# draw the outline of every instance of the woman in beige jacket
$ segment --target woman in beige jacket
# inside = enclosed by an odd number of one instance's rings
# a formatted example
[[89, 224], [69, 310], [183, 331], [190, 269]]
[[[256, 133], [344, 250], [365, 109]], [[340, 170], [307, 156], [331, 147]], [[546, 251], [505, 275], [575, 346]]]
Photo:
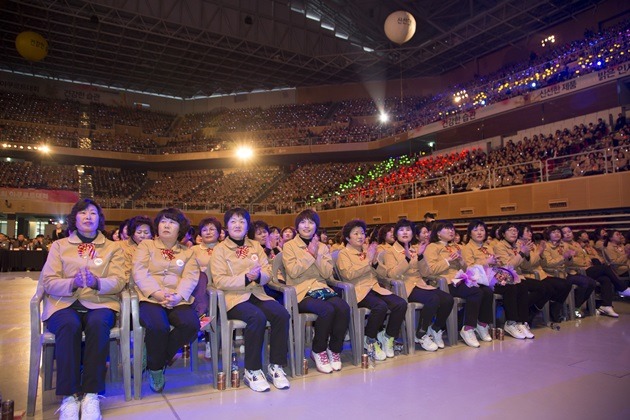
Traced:
[[350, 309], [347, 303], [339, 297], [324, 293], [331, 291], [326, 282], [333, 274], [333, 263], [327, 246], [321, 242], [316, 234], [320, 221], [318, 214], [312, 210], [308, 209], [301, 212], [296, 218], [295, 222], [298, 235], [293, 239], [284, 244], [282, 254], [283, 264], [285, 268], [287, 285], [294, 286], [297, 294], [299, 312], [314, 313], [318, 315], [315, 325], [315, 334], [312, 342], [311, 357], [315, 361], [317, 370], [323, 373], [329, 373], [341, 370], [342, 366], [340, 355], [342, 350], [344, 337], [349, 325], [350, 315]]
[[[369, 349], [373, 344], [376, 360], [383, 360], [388, 357], [394, 357], [394, 338], [398, 336], [407, 308], [407, 302], [379, 285], [376, 272], [378, 265], [377, 244], [372, 242], [365, 252], [363, 246], [366, 239], [366, 224], [362, 220], [356, 219], [345, 224], [342, 230], [343, 237], [346, 245], [338, 254], [337, 264], [342, 280], [353, 284], [355, 288], [358, 306], [370, 309], [370, 313], [365, 329], [364, 348]], [[388, 322], [385, 330], [378, 332], [387, 317], [388, 309], [390, 313]]]
[[146, 332], [145, 339], [150, 386], [154, 392], [161, 392], [165, 386], [164, 372], [166, 367], [181, 347], [196, 338], [200, 327], [199, 320], [191, 304], [194, 299], [191, 295], [199, 279], [199, 268], [193, 251], [180, 243], [190, 227], [190, 222], [180, 210], [175, 208], [168, 208], [159, 212], [154, 221], [158, 236], [153, 240], [144, 240], [138, 246], [133, 258], [132, 275], [140, 301], [140, 321]]
[[[116, 314], [120, 309], [119, 294], [126, 284], [123, 252], [119, 245], [106, 239], [101, 232], [104, 228], [104, 218], [100, 205], [88, 198], [81, 200], [74, 205], [68, 218], [69, 236], [58, 240], [53, 243], [41, 275], [41, 281], [45, 292], [42, 319], [46, 324], [49, 331], [55, 334], [55, 351], [57, 363], [57, 377], [56, 394], [64, 396], [60, 409], [61, 418], [79, 419], [79, 411], [83, 418], [100, 418], [100, 408], [98, 394], [105, 391], [106, 364], [109, 351], [110, 329], [114, 326]], [[85, 347], [82, 353], [82, 333], [85, 333]]]

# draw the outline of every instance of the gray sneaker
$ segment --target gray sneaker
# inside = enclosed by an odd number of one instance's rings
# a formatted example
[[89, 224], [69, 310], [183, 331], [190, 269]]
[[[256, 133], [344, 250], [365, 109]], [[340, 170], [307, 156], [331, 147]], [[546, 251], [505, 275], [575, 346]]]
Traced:
[[81, 403], [81, 420], [102, 420], [100, 409], [99, 395], [94, 393], [86, 393]]

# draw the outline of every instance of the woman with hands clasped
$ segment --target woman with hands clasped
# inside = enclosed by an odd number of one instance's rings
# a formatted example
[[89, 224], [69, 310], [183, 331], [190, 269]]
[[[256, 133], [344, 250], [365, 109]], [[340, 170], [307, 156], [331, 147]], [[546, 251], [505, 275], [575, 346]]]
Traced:
[[[253, 391], [264, 392], [270, 389], [267, 378], [279, 389], [288, 389], [290, 385], [282, 366], [286, 364], [287, 358], [290, 315], [284, 307], [265, 293], [263, 286], [271, 279], [271, 268], [264, 250], [258, 242], [247, 237], [250, 222], [250, 214], [244, 208], [235, 208], [225, 212], [224, 221], [229, 236], [214, 248], [210, 263], [213, 284], [219, 289], [225, 291], [228, 318], [244, 321], [247, 325], [244, 331], [245, 363], [244, 381]], [[271, 323], [270, 346], [270, 363], [265, 374], [262, 369], [262, 356], [264, 337], [267, 322]]]
[[[345, 224], [342, 230], [344, 241], [346, 245], [339, 253], [337, 261], [339, 271], [343, 280], [353, 284], [356, 292], [358, 306], [370, 309], [370, 313], [365, 330], [364, 347], [368, 350], [373, 346], [376, 360], [384, 360], [388, 357], [394, 357], [394, 339], [398, 336], [407, 308], [407, 304], [405, 300], [379, 285], [377, 278], [376, 270], [379, 264], [377, 257], [377, 248], [378, 244], [374, 242], [364, 249], [364, 244], [366, 240], [366, 224], [362, 220], [356, 219]], [[387, 316], [388, 309], [390, 312], [389, 319], [385, 330], [379, 332]]]
[[316, 234], [320, 221], [318, 214], [314, 210], [307, 209], [298, 214], [295, 222], [298, 235], [293, 239], [285, 243], [283, 247], [282, 257], [285, 270], [287, 285], [294, 286], [296, 290], [299, 312], [316, 313], [318, 317], [315, 323], [315, 334], [312, 342], [311, 357], [315, 362], [317, 370], [323, 373], [329, 373], [341, 370], [342, 364], [340, 356], [343, 346], [344, 337], [349, 325], [350, 315], [350, 308], [344, 300], [337, 296], [335, 292], [329, 288], [326, 282], [333, 274], [333, 263], [327, 246], [321, 242]]
[[[102, 232], [105, 222], [100, 205], [86, 197], [74, 205], [68, 218], [68, 237], [59, 239], [52, 244], [46, 263], [41, 272], [41, 281], [45, 292], [42, 319], [51, 333], [55, 334], [55, 351], [57, 367], [56, 395], [64, 396], [59, 412], [62, 419], [86, 419], [101, 419], [98, 394], [105, 391], [106, 364], [109, 351], [110, 330], [114, 326], [116, 315], [120, 310], [119, 294], [126, 284], [123, 250], [115, 243], [106, 239]], [[82, 333], [85, 333], [85, 348], [82, 350]]]
[[164, 371], [180, 348], [196, 338], [200, 325], [197, 314], [191, 305], [194, 299], [192, 293], [199, 279], [199, 268], [193, 251], [180, 243], [190, 228], [190, 222], [180, 210], [175, 208], [168, 208], [159, 212], [154, 221], [159, 236], [153, 240], [144, 240], [138, 246], [133, 259], [132, 274], [140, 300], [140, 323], [145, 329], [145, 339], [150, 386], [154, 392], [161, 392], [165, 384]]
[[395, 243], [385, 251], [384, 260], [388, 277], [403, 280], [408, 301], [422, 303], [423, 307], [421, 311], [415, 338], [415, 342], [420, 344], [425, 351], [435, 351], [439, 348], [444, 348], [444, 342], [442, 338], [447, 318], [450, 313], [455, 300], [447, 293], [427, 284], [421, 275], [426, 274], [426, 266], [423, 262], [425, 250], [428, 244], [425, 234], [425, 240], [412, 246], [415, 229], [413, 223], [407, 219], [400, 219], [394, 227], [394, 233]]

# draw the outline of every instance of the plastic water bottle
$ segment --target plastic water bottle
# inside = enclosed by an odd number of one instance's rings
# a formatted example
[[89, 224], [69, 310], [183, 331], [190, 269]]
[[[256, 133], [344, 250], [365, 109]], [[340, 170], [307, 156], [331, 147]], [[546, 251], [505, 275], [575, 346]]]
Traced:
[[376, 364], [375, 353], [375, 348], [374, 343], [368, 343], [368, 348], [367, 352], [368, 356], [368, 364], [369, 368], [375, 368]]

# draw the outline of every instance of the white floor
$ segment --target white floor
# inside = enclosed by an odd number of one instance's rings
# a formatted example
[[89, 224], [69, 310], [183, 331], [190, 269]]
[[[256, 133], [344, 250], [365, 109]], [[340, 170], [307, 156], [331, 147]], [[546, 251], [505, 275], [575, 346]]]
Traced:
[[[374, 419], [394, 418], [465, 419], [630, 419], [630, 303], [616, 301], [614, 307], [622, 316], [618, 319], [598, 316], [561, 324], [560, 331], [542, 327], [535, 329], [536, 339], [523, 341], [506, 337], [504, 341], [485, 344], [478, 350], [462, 345], [432, 353], [417, 350], [414, 356], [400, 356], [377, 364], [376, 369], [364, 370], [351, 365], [344, 352], [344, 371], [328, 375], [319, 374], [311, 365], [308, 375], [291, 380], [291, 389], [258, 394], [242, 386], [238, 389], [213, 390], [210, 363], [201, 355], [200, 373], [191, 373], [188, 361], [181, 358], [167, 373], [164, 394], [152, 394], [145, 379], [143, 399], [125, 402], [121, 383], [108, 383], [107, 397], [100, 402], [104, 419], [249, 419], [322, 419], [339, 417]], [[3, 399], [15, 399], [16, 414], [26, 410], [29, 343], [29, 300], [34, 292], [38, 273], [0, 273], [0, 389]], [[55, 411], [59, 404], [53, 390], [41, 394], [41, 380], [35, 419], [56, 418]]]

